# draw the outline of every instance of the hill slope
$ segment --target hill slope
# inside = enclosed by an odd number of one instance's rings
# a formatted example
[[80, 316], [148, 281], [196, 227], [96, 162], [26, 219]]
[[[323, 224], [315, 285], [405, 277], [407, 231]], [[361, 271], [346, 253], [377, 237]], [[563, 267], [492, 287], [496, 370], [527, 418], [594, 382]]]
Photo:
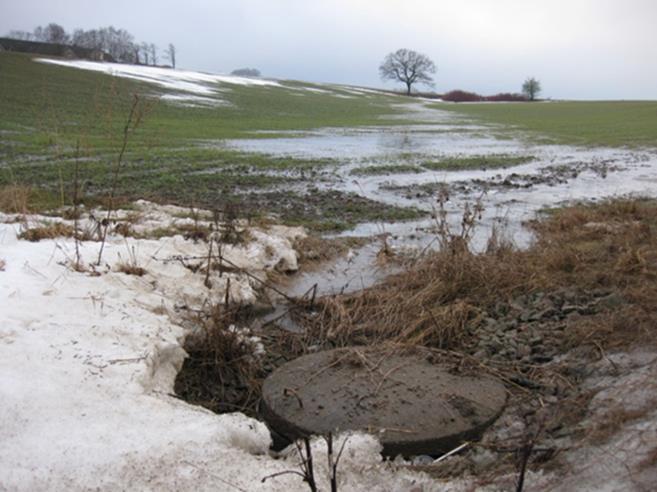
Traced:
[[[247, 199], [244, 194], [302, 181], [306, 172], [314, 173], [335, 163], [330, 159], [292, 158], [242, 152], [225, 147], [224, 139], [269, 137], [325, 127], [347, 127], [400, 124], [400, 120], [386, 117], [400, 112], [394, 106], [401, 98], [362, 88], [235, 77], [161, 68], [56, 59], [48, 60], [23, 54], [0, 53], [0, 105], [3, 117], [0, 122], [0, 185], [26, 185], [33, 188], [32, 202], [38, 209], [70, 203], [76, 173], [83, 186], [81, 192], [90, 204], [107, 194], [109, 188], [115, 186], [119, 194], [129, 199], [146, 198], [188, 205], [203, 204], [209, 208], [222, 207], [229, 203], [250, 204], [254, 213], [276, 211], [292, 222], [307, 223], [309, 215], [326, 216], [324, 202], [336, 197], [322, 194], [317, 206], [325, 212], [307, 211], [307, 200], [301, 195], [294, 195], [294, 204], [282, 204], [278, 196], [265, 196], [264, 201]], [[385, 220], [414, 217], [416, 213], [370, 204], [361, 199], [358, 208], [362, 220]], [[136, 94], [140, 97], [127, 136], [123, 131]], [[336, 209], [325, 217], [334, 226], [341, 211]], [[121, 154], [120, 173], [114, 174]], [[125, 135], [126, 151], [122, 154]]]

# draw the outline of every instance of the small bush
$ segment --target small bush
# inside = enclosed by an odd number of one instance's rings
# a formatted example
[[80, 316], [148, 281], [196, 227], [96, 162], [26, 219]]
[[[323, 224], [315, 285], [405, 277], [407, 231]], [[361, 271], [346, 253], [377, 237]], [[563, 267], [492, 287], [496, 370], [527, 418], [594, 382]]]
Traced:
[[442, 99], [445, 101], [454, 102], [478, 102], [484, 100], [483, 96], [475, 93], [461, 90], [454, 90], [442, 95]]

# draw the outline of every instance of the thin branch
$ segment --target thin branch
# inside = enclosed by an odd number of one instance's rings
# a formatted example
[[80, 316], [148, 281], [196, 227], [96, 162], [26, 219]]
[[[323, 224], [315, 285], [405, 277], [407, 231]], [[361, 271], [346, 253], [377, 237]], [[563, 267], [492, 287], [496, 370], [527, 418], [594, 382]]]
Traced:
[[118, 183], [118, 179], [129, 138], [130, 130], [133, 123], [140, 100], [139, 95], [135, 94], [133, 96], [133, 100], [127, 120], [123, 130], [123, 135], [122, 146], [115, 165], [108, 200], [108, 206], [107, 215], [103, 225], [104, 228], [102, 234], [101, 245], [97, 261], [97, 265], [100, 265], [112, 214], [116, 189]]

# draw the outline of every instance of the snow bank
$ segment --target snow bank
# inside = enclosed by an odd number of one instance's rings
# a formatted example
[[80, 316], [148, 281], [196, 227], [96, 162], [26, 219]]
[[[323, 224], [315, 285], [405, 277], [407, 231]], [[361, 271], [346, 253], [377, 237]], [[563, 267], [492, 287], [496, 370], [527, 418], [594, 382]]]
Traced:
[[[45, 240], [33, 243], [17, 239], [19, 224], [0, 224], [0, 260], [5, 261], [0, 273], [0, 435], [0, 490], [128, 490], [306, 490], [306, 485], [294, 474], [260, 482], [266, 475], [296, 468], [297, 458], [293, 453], [278, 460], [268, 455], [270, 436], [264, 425], [241, 414], [217, 415], [184, 402], [173, 395], [174, 379], [186, 355], [180, 345], [185, 333], [172, 314], [179, 303], [198, 302], [209, 293], [179, 261], [162, 262], [155, 259], [175, 252], [193, 256], [201, 246], [177, 236], [156, 240], [109, 238], [99, 276], [70, 269], [75, 247], [71, 239]], [[348, 446], [341, 465], [343, 490], [405, 490], [419, 483], [432, 484], [429, 479], [387, 469], [380, 464], [377, 443], [371, 438], [355, 436]], [[293, 251], [286, 249], [287, 235], [299, 233], [285, 228], [257, 231], [248, 245], [225, 252], [255, 271], [282, 260], [294, 267]], [[113, 267], [134, 247], [134, 256], [148, 272], [143, 278], [116, 272]], [[161, 208], [142, 201], [143, 224], [170, 215]], [[100, 245], [96, 242], [83, 242], [81, 251], [84, 263], [92, 263]], [[248, 298], [253, 287], [245, 283], [240, 294]], [[436, 484], [423, 490], [439, 489]]]

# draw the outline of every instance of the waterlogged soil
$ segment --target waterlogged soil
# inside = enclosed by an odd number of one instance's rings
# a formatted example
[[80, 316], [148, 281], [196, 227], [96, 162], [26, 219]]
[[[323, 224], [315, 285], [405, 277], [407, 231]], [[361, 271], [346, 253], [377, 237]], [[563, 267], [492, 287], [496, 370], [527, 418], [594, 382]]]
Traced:
[[386, 204], [360, 195], [354, 192], [346, 192], [342, 190], [313, 188], [304, 194], [288, 190], [257, 192], [253, 192], [242, 197], [243, 206], [252, 212], [260, 210], [276, 214], [286, 223], [306, 225], [316, 230], [333, 231], [339, 231], [351, 228], [362, 222], [386, 222], [410, 220], [429, 215], [426, 211], [413, 207], [402, 207], [391, 204]]
[[[390, 248], [420, 251], [436, 246], [436, 221], [439, 197], [443, 197], [442, 207], [453, 234], [460, 234], [465, 205], [478, 201], [483, 205], [471, 243], [475, 249], [484, 249], [492, 231], [522, 248], [531, 242], [532, 234], [522, 225], [542, 210], [582, 201], [597, 201], [612, 197], [633, 195], [656, 197], [657, 193], [657, 149], [587, 148], [540, 143], [524, 134], [495, 125], [484, 125], [432, 108], [420, 102], [404, 105], [405, 114], [399, 116], [400, 124], [396, 126], [337, 129], [327, 128], [283, 137], [224, 141], [222, 145], [232, 149], [283, 158], [325, 161], [329, 159], [333, 164], [271, 188], [239, 193], [238, 200], [248, 208], [276, 213], [286, 222], [306, 225], [323, 233], [357, 237], [386, 236]], [[438, 169], [427, 169], [423, 164], [434, 162], [486, 162], [485, 156], [495, 157], [496, 166]], [[367, 274], [376, 266], [374, 260], [359, 263], [364, 279], [380, 278]], [[328, 264], [325, 271], [314, 274], [319, 280], [324, 273], [329, 277], [333, 264]], [[500, 156], [507, 158], [510, 165], [504, 166]]]
[[[344, 129], [323, 129], [282, 138], [224, 141], [227, 147], [245, 152], [265, 153], [277, 158], [332, 160], [334, 165], [306, 178], [322, 195], [294, 185], [277, 187], [276, 192], [261, 195], [258, 205], [271, 206], [273, 210], [290, 209], [286, 217], [309, 217], [314, 224], [318, 213], [327, 212], [324, 230], [329, 230], [332, 222], [343, 208], [350, 216], [346, 223], [358, 222], [357, 226], [345, 234], [368, 235], [390, 232], [402, 243], [413, 242], [418, 234], [431, 228], [437, 193], [447, 189], [450, 200], [446, 205], [453, 225], [457, 230], [464, 204], [484, 194], [482, 203], [486, 211], [482, 217], [482, 233], [487, 236], [492, 226], [504, 216], [508, 234], [522, 245], [530, 238], [522, 227], [522, 222], [533, 217], [536, 211], [578, 200], [596, 200], [613, 196], [632, 194], [655, 196], [654, 182], [657, 178], [657, 149], [636, 150], [574, 147], [539, 143], [520, 133], [497, 126], [474, 123], [419, 103], [404, 105], [407, 114], [398, 117], [408, 123], [397, 126]], [[430, 170], [421, 165], [433, 162], [467, 160], [474, 163], [479, 156], [484, 163], [486, 156], [497, 156], [495, 168], [475, 167]], [[318, 207], [296, 207], [288, 203], [301, 197]], [[381, 203], [382, 213], [372, 215], [371, 202]], [[354, 195], [368, 199], [361, 204], [354, 207]], [[408, 208], [425, 211], [424, 221], [420, 214], [403, 210]], [[500, 156], [506, 156], [510, 165], [500, 167]], [[288, 200], [282, 197], [287, 191], [299, 196]]]

